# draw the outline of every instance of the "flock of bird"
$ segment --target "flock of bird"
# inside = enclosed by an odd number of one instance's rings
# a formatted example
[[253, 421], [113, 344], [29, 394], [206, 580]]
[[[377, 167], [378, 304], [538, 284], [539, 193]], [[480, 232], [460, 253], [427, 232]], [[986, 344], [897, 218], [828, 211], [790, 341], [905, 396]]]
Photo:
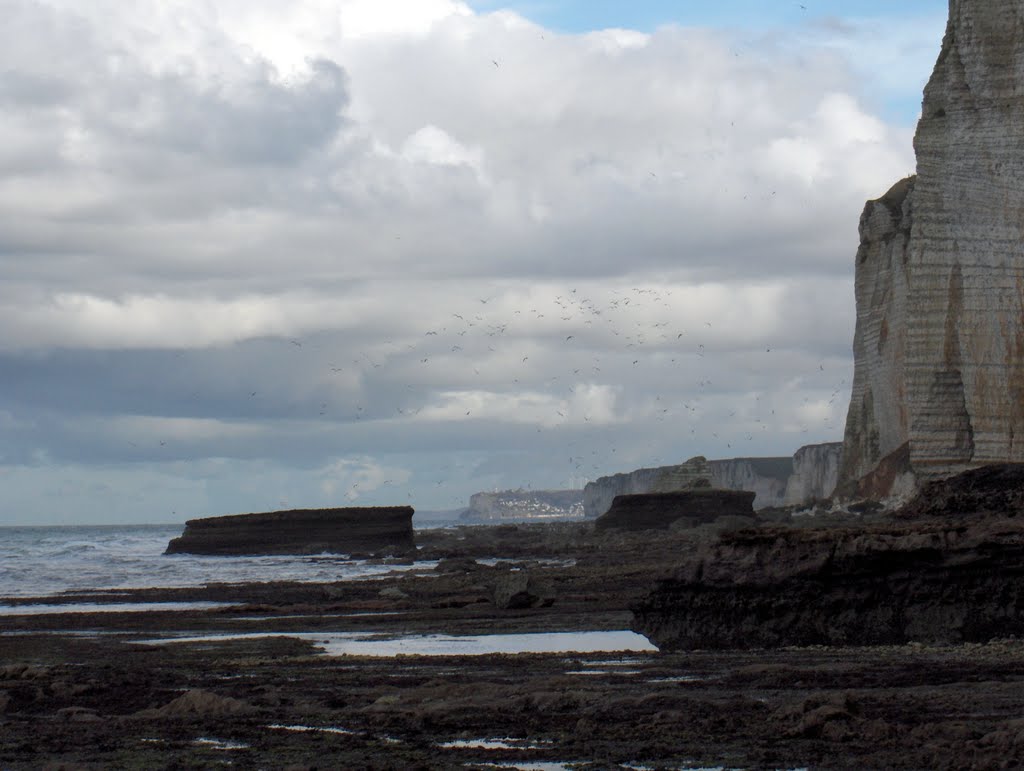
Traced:
[[[539, 471], [578, 481], [647, 465], [675, 464], [694, 454], [712, 454], [700, 445], [725, 448], [723, 454], [746, 455], [793, 415], [794, 406], [772, 392], [767, 373], [774, 366], [766, 357], [785, 355], [786, 346], [736, 342], [736, 330], [722, 331], [729, 323], [707, 318], [684, 327], [670, 288], [641, 286], [598, 293], [596, 300], [571, 287], [526, 301], [512, 292], [463, 300], [463, 307], [450, 308], [432, 327], [347, 349], [348, 359], [339, 359], [334, 338], [288, 339], [295, 357], [310, 356], [309, 364], [294, 361], [297, 373], [318, 365], [327, 388], [310, 404], [307, 419], [392, 430], [403, 421], [450, 425], [481, 421], [485, 432], [527, 428], [545, 438], [536, 440], [537, 458], [566, 458], [556, 471], [547, 460]], [[818, 426], [805, 419], [794, 441], [809, 433], [818, 441], [839, 438], [839, 399], [848, 390], [845, 378], [833, 385]], [[746, 389], [742, 383], [715, 383], [717, 379], [736, 376], [711, 354], [720, 347], [730, 349], [724, 354], [745, 357], [751, 371], [763, 370]], [[640, 425], [652, 433], [648, 454], [616, 445], [615, 430], [625, 423]], [[821, 359], [804, 374], [808, 389], [822, 396], [805, 396], [801, 406], [824, 401], [825, 361]], [[434, 486], [442, 487], [451, 466], [438, 465]], [[347, 493], [353, 499], [362, 492], [354, 482]], [[536, 479], [524, 478], [517, 486], [528, 488]], [[758, 340], [758, 330], [750, 330], [749, 339]]]

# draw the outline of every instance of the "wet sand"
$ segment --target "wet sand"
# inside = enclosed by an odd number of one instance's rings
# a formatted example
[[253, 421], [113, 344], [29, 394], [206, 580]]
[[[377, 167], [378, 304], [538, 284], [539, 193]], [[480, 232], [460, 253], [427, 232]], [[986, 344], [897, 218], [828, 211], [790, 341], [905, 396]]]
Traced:
[[[576, 524], [446, 531], [423, 538], [418, 558], [425, 564], [381, 579], [319, 584], [281, 583], [214, 585], [199, 588], [120, 591], [106, 598], [118, 602], [217, 602], [231, 605], [173, 610], [33, 613], [0, 618], [0, 768], [133, 768], [510, 768], [1015, 768], [1024, 764], [1024, 644], [1014, 640], [946, 647], [814, 648], [750, 651], [537, 653], [373, 656], [331, 655], [328, 641], [404, 637], [622, 631], [631, 625], [630, 606], [694, 539], [694, 535], [599, 536]], [[502, 610], [491, 601], [494, 586], [511, 572], [524, 572], [549, 587], [555, 600], [547, 607]], [[23, 599], [26, 604], [105, 601], [103, 594]], [[491, 566], [470, 561], [498, 554], [511, 558]]]

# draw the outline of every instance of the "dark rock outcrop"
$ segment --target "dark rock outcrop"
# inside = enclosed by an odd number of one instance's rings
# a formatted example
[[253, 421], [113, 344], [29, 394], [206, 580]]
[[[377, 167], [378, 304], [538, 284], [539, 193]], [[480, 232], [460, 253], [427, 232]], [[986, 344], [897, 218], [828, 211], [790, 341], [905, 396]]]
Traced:
[[350, 554], [383, 553], [395, 554], [408, 552], [414, 548], [412, 521], [413, 507], [391, 507], [339, 508], [279, 511], [234, 515], [188, 520], [183, 535], [169, 542], [166, 553], [183, 553], [229, 555], [276, 554], [313, 554], [327, 552]]
[[948, 643], [1024, 635], [1024, 466], [1015, 464], [973, 470], [930, 485], [891, 522], [859, 527], [803, 529], [770, 528], [729, 533], [685, 559], [673, 577], [663, 580], [634, 607], [634, 627], [663, 649], [772, 647], [790, 645], [853, 645], [898, 644], [910, 641]]
[[942, 517], [958, 518], [966, 515], [993, 514], [1005, 517], [1024, 517], [1024, 464], [992, 464], [956, 476], [927, 483], [915, 498], [896, 512], [894, 516], [899, 520]]
[[681, 519], [691, 520], [693, 525], [709, 524], [722, 517], [754, 517], [752, 505], [755, 493], [747, 491], [734, 491], [709, 488], [698, 488], [678, 492], [620, 495], [615, 498], [610, 509], [595, 521], [595, 530], [617, 529], [633, 531], [655, 529], [667, 529], [675, 522]]

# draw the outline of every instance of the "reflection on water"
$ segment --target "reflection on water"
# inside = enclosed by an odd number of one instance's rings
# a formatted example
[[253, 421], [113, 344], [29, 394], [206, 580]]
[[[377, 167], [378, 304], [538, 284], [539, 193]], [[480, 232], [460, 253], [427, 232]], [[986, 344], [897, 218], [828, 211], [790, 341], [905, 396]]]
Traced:
[[301, 725], [294, 725], [272, 724], [266, 727], [269, 729], [305, 733], [323, 733], [341, 735], [356, 735], [354, 731], [338, 727], [324, 727]]
[[313, 642], [329, 656], [344, 656], [392, 657], [401, 655], [442, 656], [532, 653], [585, 653], [623, 651], [638, 652], [656, 652], [657, 648], [644, 637], [630, 631], [588, 631], [570, 632], [479, 635], [475, 636], [419, 635], [393, 637], [370, 633], [304, 633], [270, 633], [224, 634], [189, 637], [169, 637], [136, 642], [147, 644], [192, 643], [268, 637], [290, 637]]
[[231, 742], [223, 740], [202, 737], [194, 740], [192, 743], [197, 746], [205, 747], [209, 749], [228, 751], [250, 749], [250, 745], [235, 742]]
[[205, 610], [232, 607], [239, 603], [207, 602], [191, 602], [114, 603], [36, 604], [13, 605], [0, 604], [0, 616], [18, 616], [66, 613], [148, 612], [157, 611], [178, 611]]

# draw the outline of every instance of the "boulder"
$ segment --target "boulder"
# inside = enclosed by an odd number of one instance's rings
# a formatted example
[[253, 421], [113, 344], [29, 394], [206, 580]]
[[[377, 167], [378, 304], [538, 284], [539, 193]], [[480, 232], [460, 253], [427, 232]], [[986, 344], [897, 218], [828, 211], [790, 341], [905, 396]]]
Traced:
[[492, 594], [493, 604], [500, 609], [521, 609], [551, 606], [556, 599], [553, 590], [549, 585], [534, 578], [526, 571], [509, 571], [496, 580]]
[[192, 689], [161, 707], [139, 711], [132, 716], [142, 718], [197, 718], [213, 716], [233, 716], [250, 714], [256, 711], [254, 707], [240, 700], [220, 695], [200, 689]]

